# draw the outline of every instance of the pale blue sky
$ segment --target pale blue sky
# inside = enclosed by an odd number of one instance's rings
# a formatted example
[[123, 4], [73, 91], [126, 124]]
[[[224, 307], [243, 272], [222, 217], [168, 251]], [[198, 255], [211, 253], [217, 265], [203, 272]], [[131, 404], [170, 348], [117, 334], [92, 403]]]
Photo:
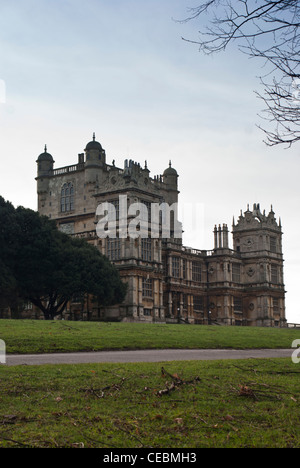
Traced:
[[179, 174], [179, 185], [183, 207], [199, 204], [201, 227], [195, 230], [191, 216], [184, 215], [185, 244], [202, 249], [212, 249], [214, 224], [227, 223], [231, 229], [232, 216], [238, 217], [241, 209], [245, 211], [248, 204], [258, 203], [268, 212], [272, 203], [277, 217], [281, 216], [284, 233], [285, 275], [287, 293], [287, 316], [289, 321], [300, 322], [300, 312], [297, 300], [300, 260], [298, 207], [300, 203], [298, 180], [300, 162], [299, 149], [267, 148], [262, 142], [263, 135], [256, 127], [262, 104], [252, 92], [258, 88], [259, 64], [232, 50], [208, 58], [198, 52], [198, 47], [183, 41], [181, 37], [196, 39], [199, 26], [196, 22], [183, 24], [173, 20], [187, 17], [187, 8], [197, 6], [197, 0], [70, 0], [0, 0], [0, 79], [4, 81], [6, 89], [5, 103], [0, 102], [0, 194], [15, 204], [36, 209], [36, 160], [46, 143], [58, 167], [74, 163], [94, 132], [106, 151], [109, 163], [114, 159], [121, 168], [126, 157], [142, 163], [146, 160], [153, 176], [162, 173], [171, 159]]

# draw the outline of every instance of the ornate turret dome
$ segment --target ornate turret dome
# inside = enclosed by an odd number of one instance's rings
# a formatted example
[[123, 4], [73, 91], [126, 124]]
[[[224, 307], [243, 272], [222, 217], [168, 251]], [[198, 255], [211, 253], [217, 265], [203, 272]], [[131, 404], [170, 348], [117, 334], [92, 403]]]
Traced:
[[41, 153], [38, 158], [38, 162], [45, 161], [54, 162], [53, 158], [51, 154], [47, 152], [47, 145], [45, 145], [44, 153]]
[[95, 140], [95, 132], [93, 135], [93, 140], [88, 143], [85, 149], [85, 151], [93, 150], [97, 150], [102, 151], [103, 149], [100, 143]]
[[169, 163], [169, 167], [164, 171], [163, 175], [166, 176], [176, 176], [178, 175], [177, 171], [173, 168], [172, 167], [171, 160]]

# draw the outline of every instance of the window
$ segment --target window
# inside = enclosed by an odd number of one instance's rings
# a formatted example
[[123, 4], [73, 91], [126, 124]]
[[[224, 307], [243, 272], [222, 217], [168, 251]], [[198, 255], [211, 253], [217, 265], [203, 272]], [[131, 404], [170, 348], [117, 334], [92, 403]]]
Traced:
[[151, 223], [151, 203], [150, 201], [142, 200], [141, 199], [141, 203], [147, 208], [148, 216], [148, 223]]
[[143, 313], [144, 316], [151, 316], [152, 309], [150, 309], [144, 308]]
[[142, 293], [143, 297], [152, 297], [153, 293], [153, 283], [152, 279], [144, 278], [143, 277], [142, 284]]
[[166, 277], [168, 274], [168, 258], [165, 256], [163, 256], [163, 273]]
[[278, 313], [279, 311], [279, 299], [277, 298], [273, 298], [273, 312]]
[[106, 255], [111, 261], [115, 261], [120, 259], [121, 257], [121, 242], [119, 238], [107, 238], [106, 241]]
[[194, 296], [193, 299], [193, 307], [195, 312], [199, 312], [203, 311], [203, 297], [201, 296]]
[[278, 266], [276, 265], [271, 265], [271, 282], [275, 284], [278, 284]]
[[242, 313], [242, 298], [236, 297], [234, 299], [234, 312]]
[[238, 283], [240, 283], [241, 279], [241, 265], [238, 263], [233, 263], [232, 266], [232, 281]]
[[75, 232], [75, 224], [73, 223], [64, 223], [59, 225], [59, 229], [60, 231], [66, 233], [64, 234], [73, 235]]
[[180, 313], [180, 293], [178, 292], [172, 292], [172, 314], [173, 312], [174, 316], [178, 316]]
[[120, 208], [119, 203], [119, 199], [114, 199], [116, 200], [110, 200], [108, 201], [109, 205], [113, 205], [109, 207], [108, 213], [109, 219], [114, 219], [114, 212], [116, 217], [117, 218], [115, 218], [117, 222], [119, 219], [119, 212]]
[[260, 281], [263, 282], [265, 281], [265, 276], [266, 278], [265, 271], [264, 265], [260, 265]]
[[176, 278], [179, 278], [180, 276], [180, 258], [178, 257], [172, 257], [172, 276]]
[[143, 261], [148, 261], [149, 263], [152, 259], [152, 247], [151, 238], [142, 238], [141, 241], [141, 257]]
[[182, 297], [183, 305], [183, 309], [185, 312], [188, 308], [188, 303], [187, 294], [183, 294]]
[[186, 261], [184, 258], [182, 261], [182, 273], [183, 279], [186, 279]]
[[270, 251], [276, 253], [277, 249], [276, 244], [276, 237], [270, 237]]
[[74, 209], [74, 188], [72, 183], [65, 183], [62, 188], [61, 193], [61, 212], [66, 212], [73, 211]]
[[84, 294], [80, 294], [81, 293], [77, 294], [74, 294], [72, 297], [71, 301], [73, 304], [78, 303], [83, 303], [84, 299]]
[[196, 282], [201, 282], [201, 263], [196, 261], [193, 261], [192, 264], [192, 280]]

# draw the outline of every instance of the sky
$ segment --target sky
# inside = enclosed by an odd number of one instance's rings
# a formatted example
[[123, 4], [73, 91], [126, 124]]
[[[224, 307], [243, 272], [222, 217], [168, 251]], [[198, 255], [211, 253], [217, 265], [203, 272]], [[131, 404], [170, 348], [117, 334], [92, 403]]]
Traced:
[[14, 204], [37, 209], [36, 180], [36, 160], [46, 144], [55, 161], [56, 168], [74, 164], [94, 133], [106, 151], [108, 164], [115, 160], [117, 166], [123, 167], [124, 159], [132, 159], [143, 164], [146, 159], [152, 176], [162, 174], [171, 160], [179, 175], [180, 204], [184, 229], [184, 244], [199, 249], [213, 249], [213, 225], [226, 223], [231, 231], [232, 219], [256, 203], [268, 214], [272, 204], [277, 220], [281, 219], [283, 230], [284, 272], [286, 291], [286, 314], [288, 322], [300, 323], [298, 287], [300, 265], [299, 218], [299, 188], [300, 148], [268, 147], [263, 142], [264, 135], [256, 126], [263, 123], [259, 116], [264, 105], [253, 92], [261, 88], [257, 76], [261, 74], [261, 64], [248, 58], [233, 47], [218, 55], [204, 56], [197, 46], [182, 39], [197, 39], [200, 22], [182, 22], [188, 15], [188, 9], [198, 5], [198, 0], [61, 0], [0, 0], [0, 195]]

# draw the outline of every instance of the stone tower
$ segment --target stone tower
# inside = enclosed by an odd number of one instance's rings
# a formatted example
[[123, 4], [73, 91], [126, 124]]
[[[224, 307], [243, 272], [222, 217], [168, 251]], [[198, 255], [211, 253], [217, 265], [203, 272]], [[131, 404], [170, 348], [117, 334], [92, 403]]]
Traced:
[[49, 190], [49, 182], [53, 172], [54, 162], [52, 155], [47, 152], [47, 146], [45, 145], [44, 153], [40, 154], [37, 160], [37, 179], [38, 206], [39, 212], [44, 205], [47, 197], [47, 193]]
[[272, 208], [267, 216], [265, 212], [261, 213], [259, 204], [254, 204], [251, 212], [248, 207], [246, 212], [240, 214], [237, 224], [233, 220], [233, 250], [239, 256], [242, 261], [240, 276], [244, 288], [243, 299], [243, 309], [247, 311], [247, 315], [249, 319], [254, 318], [258, 325], [271, 326], [280, 325], [285, 316], [283, 266], [282, 241], [282, 231], [280, 219], [278, 224]]
[[106, 162], [106, 156], [105, 151], [102, 147], [100, 143], [95, 139], [95, 132], [93, 135], [93, 140], [89, 142], [86, 146], [85, 151], [85, 177], [86, 183], [90, 183], [94, 184], [98, 181], [102, 174], [102, 170], [105, 166]]
[[171, 205], [178, 202], [178, 176], [177, 171], [172, 167], [171, 160], [169, 163], [169, 167], [164, 171], [163, 176], [163, 181], [166, 186], [167, 194], [166, 201]]

